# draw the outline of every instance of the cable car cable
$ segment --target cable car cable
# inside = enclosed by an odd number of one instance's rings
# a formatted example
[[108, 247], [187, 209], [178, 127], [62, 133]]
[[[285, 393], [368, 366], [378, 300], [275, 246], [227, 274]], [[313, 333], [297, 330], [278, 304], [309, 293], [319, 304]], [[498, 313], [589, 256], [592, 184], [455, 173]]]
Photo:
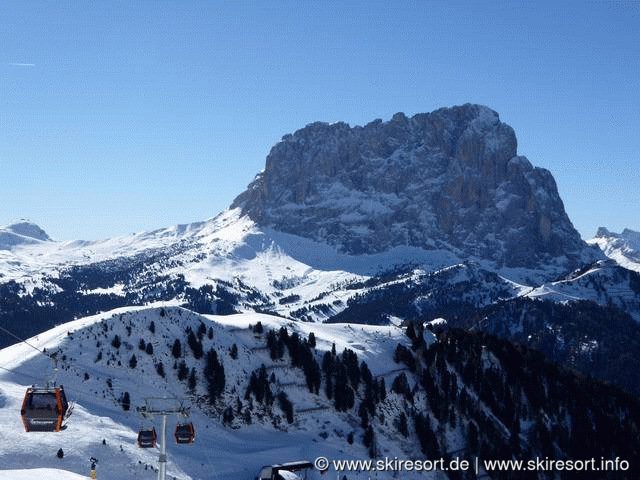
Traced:
[[[39, 353], [54, 361], [55, 365], [54, 369], [57, 371], [57, 363], [58, 361], [55, 354], [53, 355], [47, 353], [43, 350], [36, 347], [4, 327], [0, 326], [0, 330], [6, 333], [12, 337], [25, 344]], [[41, 378], [26, 374], [0, 366], [0, 369], [16, 374], [39, 380]], [[79, 375], [81, 372], [80, 368], [70, 363], [65, 366], [76, 371]], [[113, 400], [119, 403], [119, 399], [115, 395], [114, 389], [110, 389], [106, 391], [112, 396]], [[97, 371], [99, 370], [89, 367], [89, 370]], [[174, 398], [178, 401], [178, 397], [173, 394]], [[72, 402], [70, 402], [72, 411], [73, 407]], [[191, 423], [190, 425], [193, 432], [193, 427]], [[194, 433], [192, 433], [192, 437], [195, 437]], [[86, 371], [86, 365], [85, 367], [85, 373]]]
[[[68, 402], [62, 385], [59, 387], [55, 386], [55, 377], [57, 374], [57, 354], [48, 354], [45, 350], [41, 350], [4, 327], [0, 326], [0, 330], [23, 343], [54, 362], [54, 387], [50, 387], [48, 380], [44, 388], [33, 386], [27, 388], [20, 413], [26, 432], [35, 431], [58, 432], [64, 427], [65, 423], [72, 411], [74, 406], [73, 402]], [[45, 404], [56, 408], [43, 409], [41, 406], [33, 405], [36, 398], [40, 403], [44, 400]], [[27, 375], [4, 367], [0, 367], [4, 370], [33, 378], [37, 378], [31, 375]]]
[[1, 326], [0, 325], [0, 329], [14, 338], [25, 344], [42, 354], [50, 358], [55, 360], [55, 358], [42, 350], [41, 350], [13, 333], [5, 328]]
[[23, 373], [16, 370], [7, 368], [2, 366], [0, 366], [0, 369], [4, 370], [8, 372], [16, 374], [22, 376], [27, 377], [38, 380], [41, 380], [41, 378], [28, 374]]

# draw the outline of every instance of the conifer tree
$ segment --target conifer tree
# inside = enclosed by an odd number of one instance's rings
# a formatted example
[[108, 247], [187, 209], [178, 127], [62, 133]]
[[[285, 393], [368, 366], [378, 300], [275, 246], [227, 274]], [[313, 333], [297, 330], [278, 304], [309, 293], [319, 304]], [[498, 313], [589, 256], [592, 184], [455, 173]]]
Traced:
[[177, 359], [181, 357], [182, 353], [181, 344], [179, 339], [175, 339], [174, 344], [173, 342], [172, 353], [173, 357]]

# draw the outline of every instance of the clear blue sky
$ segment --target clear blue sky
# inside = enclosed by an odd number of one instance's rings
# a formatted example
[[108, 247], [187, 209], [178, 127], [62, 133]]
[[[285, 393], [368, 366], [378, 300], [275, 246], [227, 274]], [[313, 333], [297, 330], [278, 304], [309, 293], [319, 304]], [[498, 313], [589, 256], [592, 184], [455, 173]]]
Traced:
[[468, 102], [490, 105], [517, 133], [520, 153], [553, 173], [570, 217], [585, 239], [593, 236], [597, 227], [640, 229], [640, 1], [531, 2], [407, 2], [361, 1], [120, 2], [0, 1], [0, 226], [26, 216], [40, 225], [55, 239], [96, 239], [205, 219], [223, 211], [263, 167], [269, 148], [283, 136], [313, 121], [345, 121], [355, 126], [402, 111], [409, 115]]

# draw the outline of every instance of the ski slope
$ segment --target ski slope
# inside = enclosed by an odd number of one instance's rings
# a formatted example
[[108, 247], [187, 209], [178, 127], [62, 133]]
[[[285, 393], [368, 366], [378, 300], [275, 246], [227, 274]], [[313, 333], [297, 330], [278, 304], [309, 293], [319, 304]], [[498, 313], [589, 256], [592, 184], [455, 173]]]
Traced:
[[6, 470], [0, 471], [2, 475], [3, 480], [33, 480], [34, 478], [38, 478], [50, 480], [86, 480], [89, 475], [82, 475], [59, 469], [47, 468], [36, 468], [34, 469], [26, 469]]
[[[178, 307], [133, 308], [129, 307], [63, 324], [28, 340], [34, 348], [22, 342], [0, 351], [0, 420], [4, 433], [0, 448], [0, 478], [10, 480], [25, 478], [32, 473], [42, 474], [47, 479], [86, 478], [89, 474], [89, 457], [98, 457], [98, 478], [120, 480], [155, 479], [158, 449], [141, 449], [136, 446], [137, 429], [152, 425], [136, 412], [134, 407], [143, 405], [148, 397], [183, 398], [192, 406], [190, 419], [196, 427], [196, 442], [192, 445], [175, 445], [171, 433], [177, 419], [168, 419], [168, 478], [180, 480], [199, 479], [253, 479], [262, 465], [301, 460], [313, 460], [319, 456], [335, 459], [367, 459], [367, 453], [359, 438], [357, 422], [351, 414], [334, 412], [327, 397], [308, 393], [300, 370], [289, 367], [287, 360], [272, 361], [264, 345], [264, 335], [255, 335], [248, 327], [261, 322], [265, 331], [283, 326], [305, 338], [313, 331], [317, 341], [317, 356], [335, 346], [338, 352], [345, 348], [355, 350], [360, 361], [366, 361], [374, 375], [388, 375], [399, 367], [391, 360], [397, 343], [408, 341], [399, 327], [338, 324], [324, 325], [291, 322], [283, 318], [254, 313], [225, 316], [203, 316]], [[295, 423], [288, 425], [275, 402], [271, 414], [255, 409], [249, 426], [238, 421], [231, 425], [223, 426], [218, 410], [210, 408], [202, 398], [205, 388], [200, 378], [195, 394], [190, 394], [172, 367], [171, 344], [189, 326], [195, 330], [201, 323], [212, 330], [212, 338], [203, 337], [205, 349], [214, 347], [225, 367], [226, 389], [216, 408], [233, 404], [237, 397], [243, 398], [248, 374], [262, 364], [268, 365], [295, 406]], [[41, 383], [53, 376], [53, 362], [35, 349], [58, 353], [60, 360], [57, 376], [75, 407], [65, 429], [58, 433], [24, 432], [19, 412], [26, 387], [33, 383]], [[390, 431], [378, 431], [381, 453], [402, 458], [416, 448]], [[203, 361], [193, 358], [185, 342], [182, 356], [190, 368]], [[384, 407], [390, 416], [399, 404], [395, 394], [390, 394]], [[139, 350], [138, 343], [141, 337], [154, 345], [153, 356]], [[124, 392], [130, 392], [132, 408], [125, 412], [118, 401]], [[159, 377], [155, 367], [159, 361], [165, 365], [166, 378]], [[356, 431], [356, 440], [351, 446], [344, 440], [347, 433]], [[235, 361], [227, 353], [234, 343], [239, 350]], [[117, 334], [123, 341], [117, 350], [111, 343]], [[132, 370], [127, 363], [134, 353], [138, 364]], [[64, 450], [64, 459], [55, 457], [59, 448]], [[160, 432], [161, 419], [155, 418], [153, 423]], [[320, 478], [318, 472], [311, 472], [309, 479]], [[152, 321], [155, 327], [155, 334], [149, 328]], [[368, 478], [364, 474], [348, 478]]]

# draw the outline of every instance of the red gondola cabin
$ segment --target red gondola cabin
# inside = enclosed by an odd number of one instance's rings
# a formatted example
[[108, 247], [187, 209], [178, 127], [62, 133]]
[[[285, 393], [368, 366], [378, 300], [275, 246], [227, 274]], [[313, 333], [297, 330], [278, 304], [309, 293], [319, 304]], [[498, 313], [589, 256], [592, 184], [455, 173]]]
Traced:
[[185, 424], [176, 424], [175, 435], [176, 443], [181, 444], [190, 444], [194, 442], [195, 436], [195, 431], [192, 423]]
[[34, 386], [27, 388], [21, 410], [22, 419], [26, 432], [34, 431], [53, 432], [59, 432], [66, 417], [69, 410], [69, 405], [62, 385], [58, 387], [36, 387]]
[[156, 446], [157, 436], [155, 428], [150, 429], [152, 430], [140, 430], [138, 434], [137, 443], [139, 448], [155, 448]]

